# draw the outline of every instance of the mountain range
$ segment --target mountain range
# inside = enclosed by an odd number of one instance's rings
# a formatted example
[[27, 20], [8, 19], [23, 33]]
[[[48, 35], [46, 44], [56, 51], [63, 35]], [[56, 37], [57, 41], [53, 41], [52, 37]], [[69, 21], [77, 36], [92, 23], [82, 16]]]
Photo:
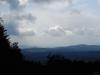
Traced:
[[37, 47], [33, 48], [28, 48], [22, 49], [22, 54], [25, 56], [26, 60], [46, 60], [49, 53], [50, 54], [55, 55], [53, 54], [63, 55], [65, 58], [75, 60], [73, 59], [78, 60], [99, 60], [100, 58], [100, 45], [87, 45], [81, 44], [83, 45], [76, 45], [63, 47], [49, 48], [37, 48], [39, 47], [35, 48]]

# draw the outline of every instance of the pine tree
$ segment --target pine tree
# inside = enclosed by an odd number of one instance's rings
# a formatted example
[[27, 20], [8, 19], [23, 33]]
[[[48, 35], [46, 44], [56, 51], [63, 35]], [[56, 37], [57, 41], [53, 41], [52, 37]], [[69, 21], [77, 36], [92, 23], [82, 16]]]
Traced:
[[8, 40], [7, 29], [6, 31], [3, 25], [3, 21], [0, 17], [0, 64], [6, 64], [4, 63], [8, 64], [12, 64], [21, 63], [21, 62], [23, 59], [23, 57], [20, 51], [21, 51], [19, 47], [18, 48], [18, 43], [13, 43], [11, 46], [9, 39]]
[[[0, 23], [0, 51], [1, 49], [10, 48], [10, 43], [8, 39], [7, 31], [4, 29], [4, 26], [2, 24], [3, 22], [1, 21], [1, 23]], [[1, 19], [0, 19], [1, 20]]]

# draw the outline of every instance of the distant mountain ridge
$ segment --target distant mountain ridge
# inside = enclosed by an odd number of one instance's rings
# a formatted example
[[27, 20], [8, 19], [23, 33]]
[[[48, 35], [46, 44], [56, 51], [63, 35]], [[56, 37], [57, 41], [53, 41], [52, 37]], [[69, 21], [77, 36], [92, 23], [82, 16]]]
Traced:
[[68, 46], [62, 47], [48, 48], [40, 48], [36, 47], [23, 49], [23, 50], [28, 51], [36, 52], [41, 51], [39, 52], [44, 51], [100, 51], [100, 45], [90, 45], [80, 44], [82, 45], [78, 45]]
[[43, 60], [47, 58], [45, 57], [49, 56], [47, 55], [51, 53], [52, 54], [57, 54], [62, 55], [69, 59], [75, 59], [79, 60], [77, 59], [84, 60], [93, 60], [100, 59], [100, 45], [75, 45], [73, 46], [62, 47], [50, 48], [30, 48], [24, 49], [23, 48], [22, 53], [26, 58], [28, 60], [34, 60], [32, 59], [39, 60]]

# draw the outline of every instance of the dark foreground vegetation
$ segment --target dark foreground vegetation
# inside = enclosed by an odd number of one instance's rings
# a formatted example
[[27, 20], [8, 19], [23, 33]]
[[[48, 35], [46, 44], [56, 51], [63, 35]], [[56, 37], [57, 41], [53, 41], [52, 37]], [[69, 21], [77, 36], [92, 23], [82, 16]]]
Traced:
[[38, 62], [34, 61], [29, 61], [25, 60], [24, 56], [22, 55], [20, 51], [22, 50], [18, 47], [18, 43], [11, 43], [9, 40], [7, 33], [8, 32], [4, 29], [2, 21], [1, 20], [0, 27], [0, 72], [9, 73], [18, 74], [23, 73], [40, 74], [38, 73], [43, 74], [55, 74], [53, 73], [59, 74], [59, 73], [63, 74], [63, 73], [67, 75], [100, 75], [100, 60], [92, 62], [86, 61], [82, 61], [70, 60], [66, 59], [62, 56], [58, 55], [48, 55], [47, 58], [48, 58], [46, 62], [42, 63], [39, 60]]

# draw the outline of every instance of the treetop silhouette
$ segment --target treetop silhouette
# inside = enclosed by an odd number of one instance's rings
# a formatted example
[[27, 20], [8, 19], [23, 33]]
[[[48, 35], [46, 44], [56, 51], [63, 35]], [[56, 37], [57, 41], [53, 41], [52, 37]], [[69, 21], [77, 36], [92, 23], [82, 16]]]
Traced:
[[7, 31], [4, 27], [3, 25], [3, 21], [1, 17], [0, 19], [0, 58], [1, 62], [0, 63], [8, 63], [6, 64], [10, 63], [11, 64], [18, 63], [23, 60], [23, 57], [20, 51], [20, 48], [18, 47], [18, 43], [13, 43], [11, 46], [11, 43], [8, 38]]

